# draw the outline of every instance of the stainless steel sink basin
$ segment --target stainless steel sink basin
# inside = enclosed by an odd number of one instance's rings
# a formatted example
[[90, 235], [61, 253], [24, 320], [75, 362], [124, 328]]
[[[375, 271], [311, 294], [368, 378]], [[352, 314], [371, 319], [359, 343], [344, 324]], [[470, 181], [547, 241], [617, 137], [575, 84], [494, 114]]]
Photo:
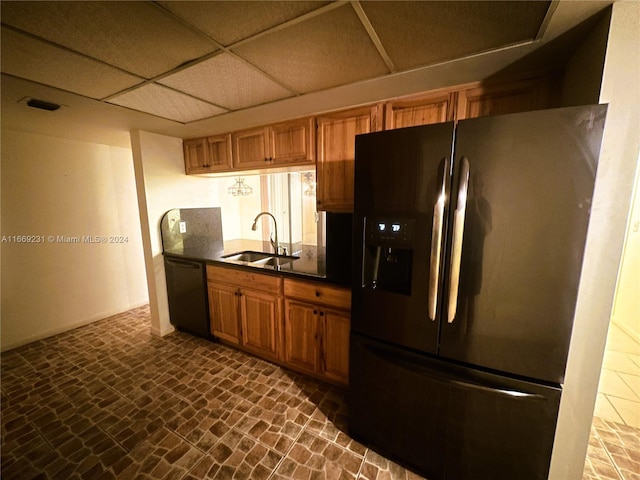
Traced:
[[278, 267], [285, 265], [294, 261], [300, 257], [291, 256], [277, 255], [279, 256], [274, 256], [256, 261], [251, 263], [259, 265]]
[[227, 260], [253, 263], [254, 262], [271, 258], [273, 255], [266, 253], [262, 252], [248, 251], [243, 251], [223, 256], [222, 258]]
[[275, 267], [277, 268], [300, 258], [296, 256], [277, 255], [264, 252], [248, 251], [242, 251], [223, 256], [221, 258], [228, 261], [233, 261], [246, 263], [255, 265], [256, 266], [264, 266]]

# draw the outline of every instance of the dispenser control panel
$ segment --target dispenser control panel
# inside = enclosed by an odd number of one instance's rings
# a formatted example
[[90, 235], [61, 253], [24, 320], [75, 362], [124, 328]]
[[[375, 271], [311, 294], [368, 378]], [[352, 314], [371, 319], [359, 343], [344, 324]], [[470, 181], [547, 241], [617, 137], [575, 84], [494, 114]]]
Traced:
[[394, 248], [412, 248], [414, 240], [415, 220], [411, 219], [388, 218], [377, 217], [375, 218], [366, 218], [366, 236], [365, 241], [367, 244], [384, 246]]

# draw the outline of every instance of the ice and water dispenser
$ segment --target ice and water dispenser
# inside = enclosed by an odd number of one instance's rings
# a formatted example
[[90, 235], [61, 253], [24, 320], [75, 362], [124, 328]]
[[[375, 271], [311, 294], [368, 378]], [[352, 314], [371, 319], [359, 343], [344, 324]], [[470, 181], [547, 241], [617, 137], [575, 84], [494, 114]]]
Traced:
[[366, 217], [363, 256], [363, 287], [407, 295], [411, 295], [411, 285], [414, 239], [415, 219], [380, 217]]

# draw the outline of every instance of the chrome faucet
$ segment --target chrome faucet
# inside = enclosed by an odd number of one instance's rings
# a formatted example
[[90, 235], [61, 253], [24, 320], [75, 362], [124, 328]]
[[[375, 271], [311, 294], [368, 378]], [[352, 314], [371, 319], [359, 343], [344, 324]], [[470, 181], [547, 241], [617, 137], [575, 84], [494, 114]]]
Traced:
[[[266, 215], [270, 216], [273, 220], [274, 224], [275, 236], [275, 240], [270, 237], [270, 242], [274, 250], [276, 255], [280, 255], [280, 248], [278, 239], [277, 222], [275, 217], [269, 212], [264, 211], [259, 213], [255, 218], [251, 228], [253, 232], [257, 230], [257, 221], [262, 215]], [[282, 248], [285, 256], [287, 252], [285, 247]]]

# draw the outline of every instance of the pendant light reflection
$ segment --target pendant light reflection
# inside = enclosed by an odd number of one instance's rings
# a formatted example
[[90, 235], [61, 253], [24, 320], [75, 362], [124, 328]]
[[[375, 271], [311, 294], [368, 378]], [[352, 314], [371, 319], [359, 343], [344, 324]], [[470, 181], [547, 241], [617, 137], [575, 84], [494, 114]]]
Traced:
[[253, 189], [244, 182], [244, 178], [240, 177], [237, 177], [234, 184], [228, 188], [228, 193], [234, 196], [245, 196], [249, 195], [253, 193]]
[[311, 196], [315, 196], [316, 192], [316, 183], [313, 178], [313, 174], [311, 173], [304, 173], [303, 176], [303, 183], [306, 187], [304, 191], [303, 192], [304, 195]]

